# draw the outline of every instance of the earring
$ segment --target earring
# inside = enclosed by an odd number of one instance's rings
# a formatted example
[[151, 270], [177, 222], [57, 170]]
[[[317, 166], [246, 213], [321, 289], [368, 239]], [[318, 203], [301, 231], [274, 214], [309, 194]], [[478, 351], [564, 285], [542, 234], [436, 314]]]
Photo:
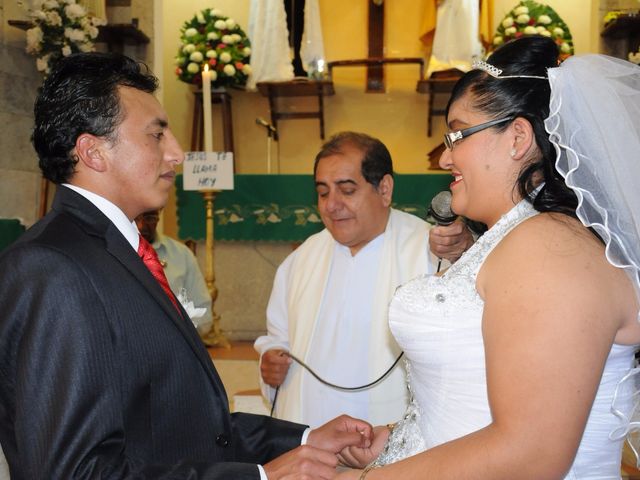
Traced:
[[510, 151], [510, 155], [511, 157], [515, 157], [516, 153], [516, 149], [514, 148], [513, 147]]

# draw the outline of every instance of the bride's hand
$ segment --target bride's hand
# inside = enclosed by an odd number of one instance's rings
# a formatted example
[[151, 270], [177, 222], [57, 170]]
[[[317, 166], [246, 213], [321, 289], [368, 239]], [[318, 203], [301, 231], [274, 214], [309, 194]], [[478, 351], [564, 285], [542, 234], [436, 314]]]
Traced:
[[[377, 457], [382, 450], [386, 442], [390, 432], [388, 427], [384, 426], [378, 426], [373, 428], [373, 439], [369, 448], [352, 447], [346, 447], [337, 454], [339, 461], [344, 465], [353, 468], [363, 468]], [[351, 477], [344, 477], [345, 479]], [[344, 478], [339, 476], [338, 478]]]

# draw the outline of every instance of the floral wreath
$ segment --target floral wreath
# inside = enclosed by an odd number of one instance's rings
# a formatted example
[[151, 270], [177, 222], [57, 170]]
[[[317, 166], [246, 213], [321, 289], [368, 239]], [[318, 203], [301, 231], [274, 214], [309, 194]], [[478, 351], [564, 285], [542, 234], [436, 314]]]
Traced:
[[106, 21], [88, 14], [84, 7], [73, 0], [35, 0], [32, 8], [26, 7], [23, 2], [18, 2], [27, 12], [35, 26], [26, 31], [27, 44], [26, 49], [27, 53], [37, 56], [36, 67], [46, 75], [50, 72], [51, 67], [58, 59], [73, 53], [94, 51], [94, 40], [98, 35], [98, 26], [104, 25]]
[[205, 9], [198, 13], [190, 20], [185, 22], [181, 29], [181, 46], [176, 57], [176, 75], [180, 81], [202, 86], [202, 71], [205, 64], [209, 65], [212, 75], [212, 88], [237, 85], [241, 86], [245, 84], [251, 71], [249, 63], [251, 51], [250, 42], [244, 31], [238, 26], [234, 20], [223, 15], [217, 9]]
[[491, 50], [507, 42], [525, 35], [540, 35], [553, 38], [559, 47], [561, 61], [574, 53], [573, 40], [568, 26], [551, 7], [531, 0], [523, 0], [504, 17], [493, 38]]

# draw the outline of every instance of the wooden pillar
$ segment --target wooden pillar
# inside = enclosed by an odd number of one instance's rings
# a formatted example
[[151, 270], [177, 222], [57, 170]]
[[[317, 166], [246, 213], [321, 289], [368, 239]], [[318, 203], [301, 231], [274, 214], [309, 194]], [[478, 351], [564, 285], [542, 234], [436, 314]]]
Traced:
[[[384, 44], [384, 1], [380, 2], [375, 2], [372, 0], [368, 0], [369, 5], [368, 18], [368, 58], [380, 58], [384, 56], [383, 46]], [[367, 84], [366, 91], [370, 93], [384, 93], [385, 89], [384, 80], [384, 67], [380, 65], [367, 66]]]

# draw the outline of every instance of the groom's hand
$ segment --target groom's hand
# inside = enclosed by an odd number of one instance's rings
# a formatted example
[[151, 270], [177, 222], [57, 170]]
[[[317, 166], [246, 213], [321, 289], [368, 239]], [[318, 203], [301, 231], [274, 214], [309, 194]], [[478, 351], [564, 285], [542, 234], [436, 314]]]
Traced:
[[307, 445], [326, 450], [336, 454], [341, 451], [346, 447], [351, 446], [362, 448], [367, 448], [371, 445], [371, 441], [373, 434], [373, 428], [369, 423], [346, 415], [341, 415], [320, 427], [311, 431], [307, 439]]
[[378, 426], [373, 429], [373, 440], [370, 446], [364, 448], [356, 446], [351, 446], [345, 447], [342, 451], [337, 454], [340, 463], [351, 468], [363, 468], [374, 460], [381, 452], [388, 438], [390, 431], [387, 426]]

